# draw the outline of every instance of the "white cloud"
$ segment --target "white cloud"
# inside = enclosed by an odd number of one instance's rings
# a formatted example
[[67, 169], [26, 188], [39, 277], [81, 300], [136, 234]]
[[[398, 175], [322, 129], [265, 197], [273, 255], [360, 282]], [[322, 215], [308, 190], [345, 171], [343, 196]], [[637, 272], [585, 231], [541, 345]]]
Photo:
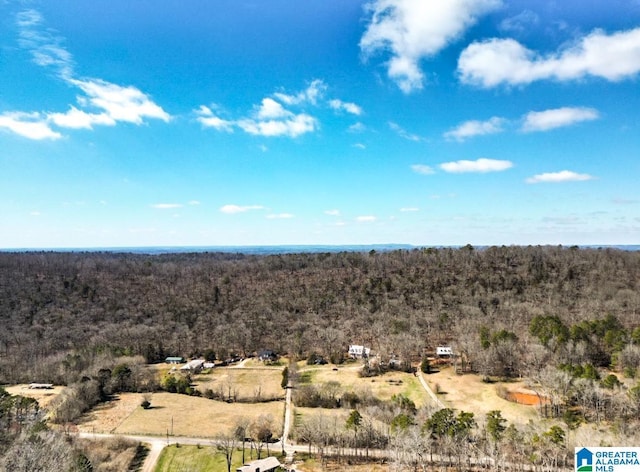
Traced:
[[220, 131], [233, 132], [233, 122], [231, 121], [225, 120], [215, 115], [209, 107], [202, 105], [195, 113], [199, 115], [197, 121], [201, 123], [205, 127], [211, 127]]
[[43, 19], [41, 14], [37, 10], [30, 9], [18, 13], [16, 17], [16, 23], [19, 28], [19, 42], [20, 46], [26, 49], [31, 53], [33, 62], [40, 66], [57, 68], [57, 74], [63, 78], [68, 78], [72, 76], [73, 62], [71, 54], [61, 45], [63, 39], [55, 35], [52, 30], [42, 30]]
[[419, 208], [413, 207], [402, 207], [404, 208], [400, 208], [400, 212], [418, 212], [419, 210]]
[[486, 121], [481, 121], [473, 120], [464, 122], [457, 127], [445, 133], [444, 136], [447, 139], [451, 139], [459, 141], [463, 141], [468, 138], [480, 135], [483, 135], [499, 133], [503, 131], [503, 124], [507, 121], [503, 118], [497, 117], [493, 117]]
[[188, 202], [188, 205], [193, 206], [197, 206], [201, 204], [201, 202], [197, 200], [192, 200]]
[[365, 125], [361, 122], [357, 122], [350, 126], [349, 125], [348, 131], [354, 133], [361, 133], [365, 131], [366, 129], [366, 125]]
[[462, 34], [466, 29], [477, 21], [478, 17], [501, 5], [501, 0], [457, 0], [435, 1], [397, 0], [373, 0], [366, 6], [372, 17], [360, 42], [360, 48], [366, 57], [381, 51], [388, 52], [391, 57], [387, 64], [389, 77], [394, 80], [403, 92], [408, 93], [423, 88], [424, 75], [419, 66], [420, 59], [434, 56]]
[[354, 103], [348, 102], [344, 102], [338, 99], [333, 99], [329, 101], [329, 106], [333, 109], [337, 111], [345, 111], [351, 114], [359, 116], [363, 113], [361, 107]]
[[498, 160], [483, 158], [474, 161], [466, 160], [462, 160], [444, 163], [440, 164], [440, 168], [446, 172], [453, 173], [483, 173], [503, 171], [513, 167], [512, 162], [505, 160]]
[[431, 167], [427, 165], [419, 164], [414, 164], [416, 165], [411, 165], [411, 169], [416, 173], [426, 175], [430, 175], [435, 173], [434, 169]]
[[65, 113], [49, 113], [47, 116], [49, 120], [59, 127], [76, 129], [81, 128], [88, 129], [92, 129], [93, 125], [115, 125], [116, 121], [105, 113], [97, 114], [88, 113], [73, 106]]
[[269, 120], [263, 121], [252, 119], [245, 119], [235, 122], [239, 127], [249, 134], [269, 137], [282, 136], [296, 137], [309, 132], [315, 131], [318, 125], [315, 117], [302, 113], [283, 120]]
[[578, 122], [595, 120], [599, 118], [599, 114], [597, 110], [591, 108], [579, 107], [563, 107], [561, 108], [553, 109], [537, 112], [529, 112], [524, 118], [524, 122], [522, 127], [522, 131], [526, 132], [545, 131], [556, 128], [568, 126]]
[[340, 211], [337, 209], [330, 209], [332, 210], [328, 210], [324, 211], [325, 214], [331, 216], [340, 216]]
[[262, 101], [261, 106], [259, 107], [256, 115], [258, 119], [263, 120], [282, 118], [291, 116], [293, 114], [289, 111], [284, 109], [284, 108], [281, 104], [270, 98], [264, 98]]
[[393, 122], [389, 122], [389, 127], [394, 131], [401, 137], [408, 140], [413, 141], [417, 141], [415, 142], [421, 141], [422, 138], [419, 136], [408, 132], [399, 125], [398, 124]]
[[280, 213], [278, 214], [268, 214], [266, 217], [266, 218], [271, 219], [289, 219], [294, 218], [294, 215], [289, 213]]
[[10, 112], [6, 112], [0, 115], [0, 128], [4, 128], [14, 133], [29, 139], [35, 140], [52, 139], [58, 139], [62, 137], [61, 134], [51, 129], [45, 118], [38, 113]]
[[99, 79], [88, 79], [84, 80], [70, 79], [69, 82], [83, 90], [89, 98], [88, 104], [105, 111], [106, 115], [113, 120], [139, 124], [143, 124], [143, 118], [154, 118], [169, 122], [170, 116], [161, 107], [156, 104], [145, 94], [138, 89], [132, 86], [125, 87]]
[[358, 148], [358, 149], [362, 149], [362, 150], [366, 149], [366, 145], [365, 145], [362, 143], [356, 143], [352, 146]]
[[232, 204], [228, 204], [221, 207], [220, 212], [228, 214], [234, 214], [241, 213], [254, 210], [263, 210], [264, 208], [263, 206], [257, 205], [241, 206]]
[[528, 84], [538, 80], [553, 79], [563, 81], [579, 79], [589, 75], [612, 81], [619, 81], [633, 76], [640, 72], [640, 27], [630, 30], [609, 35], [598, 29], [579, 40], [570, 47], [564, 48], [554, 54], [544, 56], [526, 48], [513, 39], [492, 39], [485, 41], [472, 43], [461, 53], [458, 63], [458, 69], [462, 81], [484, 87], [493, 87], [503, 83], [513, 85]]
[[525, 10], [520, 13], [512, 17], [506, 18], [500, 22], [499, 26], [500, 30], [508, 32], [522, 33], [531, 28], [531, 26], [539, 23], [539, 16], [534, 12], [530, 10]]
[[157, 203], [159, 204], [155, 204], [151, 205], [152, 208], [159, 209], [174, 209], [183, 207], [183, 205], [182, 204], [174, 203]]
[[0, 126], [30, 139], [58, 139], [62, 135], [51, 128], [50, 124], [63, 128], [90, 129], [95, 125], [113, 125], [119, 121], [141, 124], [144, 118], [155, 118], [169, 121], [170, 116], [144, 93], [132, 86], [124, 87], [99, 79], [74, 79], [73, 60], [71, 55], [62, 45], [63, 39], [55, 35], [53, 30], [44, 28], [42, 15], [35, 10], [27, 10], [17, 14], [16, 21], [20, 36], [19, 45], [30, 52], [34, 63], [42, 67], [50, 68], [56, 71], [56, 75], [67, 84], [77, 87], [86, 94], [77, 98], [78, 104], [83, 108], [97, 108], [101, 113], [96, 113], [80, 109], [72, 105], [66, 113], [57, 112], [39, 113], [14, 112], [4, 113], [0, 118]]
[[558, 183], [576, 181], [583, 181], [592, 180], [595, 178], [588, 174], [580, 174], [572, 171], [564, 170], [559, 172], [538, 174], [532, 177], [526, 179], [526, 183], [532, 184], [541, 183]]
[[312, 81], [310, 85], [304, 90], [293, 95], [281, 93], [275, 93], [274, 96], [282, 102], [288, 105], [296, 105], [308, 102], [315, 105], [319, 99], [323, 96], [327, 88], [326, 84], [321, 79], [317, 79]]
[[362, 215], [364, 216], [360, 216], [356, 217], [356, 221], [360, 223], [371, 223], [377, 221], [377, 217], [372, 215]]

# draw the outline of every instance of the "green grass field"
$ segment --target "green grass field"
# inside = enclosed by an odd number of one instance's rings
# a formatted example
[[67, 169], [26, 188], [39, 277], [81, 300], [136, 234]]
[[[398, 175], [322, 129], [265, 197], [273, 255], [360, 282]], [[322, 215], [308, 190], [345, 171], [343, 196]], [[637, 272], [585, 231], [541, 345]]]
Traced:
[[[227, 472], [227, 464], [224, 454], [212, 446], [180, 446], [172, 445], [164, 448], [154, 472]], [[242, 453], [240, 448], [233, 455], [231, 471], [235, 471], [237, 467], [242, 466]], [[245, 457], [246, 461], [250, 461], [250, 450], [245, 448]]]

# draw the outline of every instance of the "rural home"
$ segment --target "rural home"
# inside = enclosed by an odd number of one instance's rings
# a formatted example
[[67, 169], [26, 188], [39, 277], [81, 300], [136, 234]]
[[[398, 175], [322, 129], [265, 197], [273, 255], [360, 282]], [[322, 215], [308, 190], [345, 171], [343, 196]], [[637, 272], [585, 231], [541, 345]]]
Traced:
[[436, 355], [439, 357], [444, 357], [446, 356], [451, 357], [453, 356], [453, 352], [451, 347], [447, 346], [438, 346], [436, 349]]
[[264, 459], [256, 460], [236, 469], [236, 472], [271, 472], [276, 470], [281, 465], [276, 457], [271, 456]]
[[165, 359], [165, 363], [172, 364], [180, 364], [184, 362], [184, 359], [181, 357], [168, 357]]
[[351, 345], [350, 344], [348, 353], [351, 358], [365, 358], [369, 357], [370, 353], [370, 348], [366, 347], [362, 345]]
[[199, 372], [203, 367], [205, 360], [203, 359], [195, 359], [190, 361], [179, 369], [182, 371], [195, 372]]
[[273, 350], [267, 349], [263, 349], [259, 351], [258, 356], [259, 360], [265, 362], [270, 361], [268, 362], [273, 362], [277, 361], [279, 356]]

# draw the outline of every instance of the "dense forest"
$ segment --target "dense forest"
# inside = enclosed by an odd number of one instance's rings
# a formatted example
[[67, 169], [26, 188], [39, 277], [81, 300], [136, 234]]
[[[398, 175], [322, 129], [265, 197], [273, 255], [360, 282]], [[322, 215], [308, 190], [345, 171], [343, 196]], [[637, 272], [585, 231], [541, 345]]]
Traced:
[[[89, 409], [117, 392], [162, 390], [208, 396], [191, 388], [188, 378], [170, 388], [143, 365], [163, 361], [167, 356], [202, 357], [221, 360], [250, 355], [266, 349], [311, 363], [319, 359], [342, 363], [350, 343], [366, 345], [375, 353], [376, 364], [366, 362], [361, 375], [376, 375], [382, 365], [431, 372], [430, 357], [438, 346], [452, 346], [458, 372], [479, 372], [487, 381], [524, 377], [535, 391], [547, 399], [539, 414], [553, 419], [551, 429], [507, 427], [499, 411], [491, 411], [481, 426], [470, 412], [418, 410], [402, 396], [385, 406], [345, 392], [340, 401], [311, 385], [301, 385], [295, 395], [296, 405], [361, 407], [367, 414], [389, 424], [388, 431], [355, 439], [353, 446], [390, 448], [413, 468], [424, 462], [423, 451], [445, 451], [459, 463], [479, 451], [518, 464], [541, 464], [551, 470], [568, 463], [564, 428], [571, 430], [583, 423], [608, 424], [616, 444], [635, 440], [640, 417], [640, 252], [570, 247], [493, 247], [478, 249], [468, 246], [459, 249], [435, 248], [409, 250], [272, 255], [267, 256], [213, 253], [146, 255], [121, 253], [0, 253], [0, 446], [9, 453], [0, 454], [0, 470], [35, 470], [32, 465], [53, 459], [58, 466], [40, 470], [89, 470], [91, 452], [65, 442], [43, 422], [43, 412], [33, 400], [7, 394], [2, 383], [43, 382], [69, 385], [52, 406], [50, 421], [65, 426]], [[324, 425], [306, 421], [299, 434], [311, 444], [334, 444], [361, 424], [360, 412], [352, 410], [345, 431], [334, 434]], [[40, 452], [52, 450], [59, 455], [43, 458]], [[294, 363], [284, 373], [292, 379]]]
[[[247, 355], [265, 348], [303, 358], [315, 352], [337, 362], [351, 343], [370, 345], [376, 353], [419, 359], [422, 353], [446, 342], [463, 355], [472, 368], [496, 374], [523, 375], [549, 361], [547, 353], [555, 355], [554, 363], [609, 365], [613, 356], [640, 335], [640, 252], [570, 247], [491, 247], [479, 250], [470, 246], [458, 248], [256, 256], [214, 253], [147, 255], [107, 253], [0, 253], [0, 380], [4, 382], [33, 381], [64, 383], [64, 360], [72, 353], [142, 356], [149, 362], [161, 361], [168, 355], [194, 356], [213, 351], [220, 359], [234, 354]], [[553, 329], [567, 330], [566, 336], [557, 335]]]

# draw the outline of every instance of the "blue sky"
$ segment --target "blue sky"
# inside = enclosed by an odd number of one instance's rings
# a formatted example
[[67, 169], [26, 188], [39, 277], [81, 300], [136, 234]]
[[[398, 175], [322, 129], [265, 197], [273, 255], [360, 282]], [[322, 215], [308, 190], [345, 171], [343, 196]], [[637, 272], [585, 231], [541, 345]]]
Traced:
[[0, 1], [0, 248], [406, 243], [418, 245], [569, 244], [638, 244], [640, 240], [640, 1], [428, 0], [176, 0]]

